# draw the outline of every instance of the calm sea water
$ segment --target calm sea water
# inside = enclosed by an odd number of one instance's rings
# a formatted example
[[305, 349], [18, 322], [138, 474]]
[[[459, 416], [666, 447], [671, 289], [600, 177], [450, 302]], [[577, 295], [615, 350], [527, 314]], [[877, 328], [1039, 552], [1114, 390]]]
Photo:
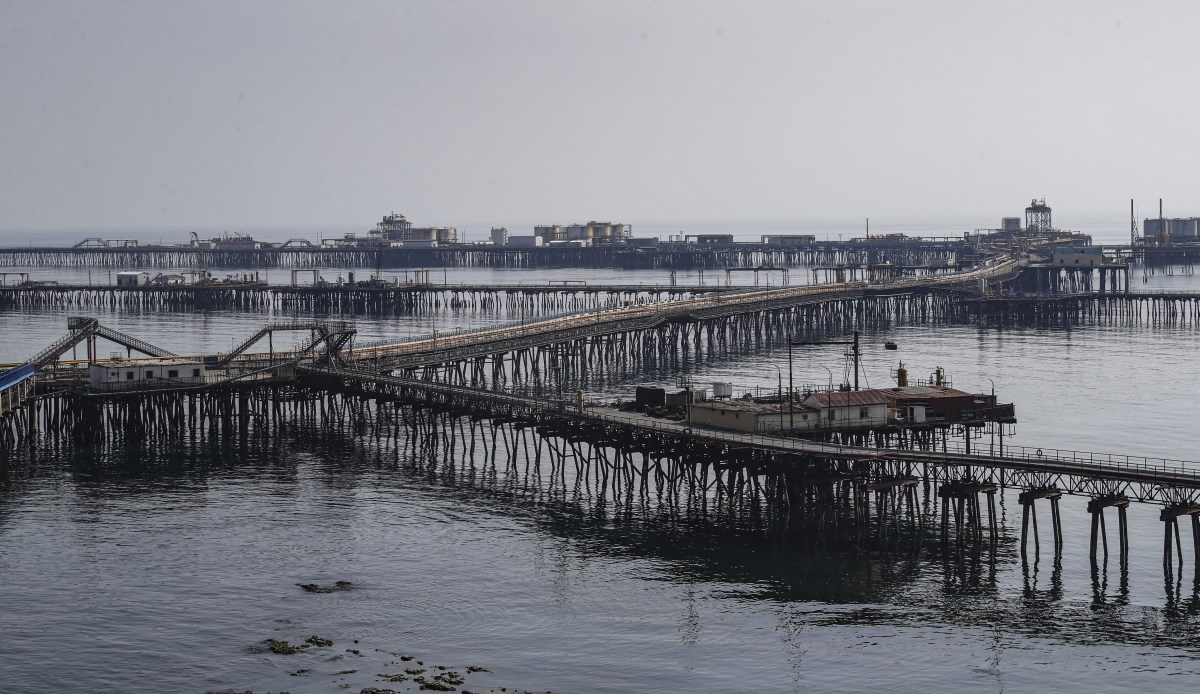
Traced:
[[[198, 456], [136, 450], [112, 455], [79, 450], [65, 457], [34, 457], [0, 470], [0, 691], [194, 692], [217, 691], [355, 692], [370, 686], [414, 691], [412, 682], [382, 683], [378, 676], [416, 666], [487, 667], [467, 676], [466, 689], [572, 692], [1029, 691], [1054, 686], [1091, 690], [1183, 691], [1200, 684], [1200, 603], [1189, 551], [1181, 584], [1164, 585], [1157, 507], [1136, 503], [1131, 510], [1132, 559], [1124, 582], [1114, 560], [1094, 584], [1087, 557], [1086, 499], [1068, 496], [1063, 503], [1066, 546], [1059, 566], [1046, 554], [1026, 569], [1013, 549], [1020, 508], [1010, 494], [1001, 500], [1008, 536], [996, 561], [973, 574], [929, 550], [899, 556], [762, 537], [734, 523], [705, 523], [649, 511], [616, 521], [585, 496], [550, 501], [506, 492], [503, 484], [420, 472], [365, 442], [289, 436], [252, 455], [217, 449]], [[897, 326], [865, 335], [869, 384], [885, 385], [899, 358], [919, 377], [941, 365], [960, 389], [988, 391], [1016, 404], [1019, 423], [1011, 443], [1195, 460], [1196, 327], [1104, 326], [1051, 329], [953, 326]], [[102, 322], [175, 350], [218, 350], [256, 329], [268, 317], [227, 312], [169, 313], [104, 312]], [[787, 354], [779, 350], [688, 366], [695, 381], [733, 381], [738, 388], [773, 388], [787, 373]], [[23, 359], [64, 333], [66, 313], [0, 313], [0, 362]], [[409, 335], [490, 318], [443, 317], [354, 319], [364, 339]], [[824, 382], [843, 368], [838, 348], [814, 348], [793, 354], [796, 382]], [[315, 634], [335, 643], [287, 657], [261, 651], [266, 638], [299, 642]], [[472, 271], [448, 281], [545, 281], [557, 273]], [[561, 276], [594, 280], [662, 282], [665, 273], [573, 271]], [[1200, 290], [1194, 275], [1158, 273], [1142, 286]], [[330, 583], [350, 580], [351, 591], [307, 594], [296, 583]], [[627, 385], [610, 385], [593, 397], [627, 396]], [[639, 380], [672, 383], [678, 374], [661, 372]], [[897, 353], [878, 348], [885, 339], [899, 343]]]

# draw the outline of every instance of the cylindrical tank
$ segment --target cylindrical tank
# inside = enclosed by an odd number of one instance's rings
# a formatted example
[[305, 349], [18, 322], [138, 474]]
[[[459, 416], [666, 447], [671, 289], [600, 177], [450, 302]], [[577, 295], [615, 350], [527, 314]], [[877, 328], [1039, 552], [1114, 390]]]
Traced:
[[348, 283], [352, 285], [355, 283], [355, 276], [354, 272], [349, 272], [348, 275]]
[[906, 387], [908, 384], [908, 370], [904, 367], [903, 362], [900, 362], [899, 366], [896, 372], [896, 378], [898, 387]]
[[713, 393], [715, 398], [731, 397], [733, 393], [733, 384], [729, 382], [713, 382]]

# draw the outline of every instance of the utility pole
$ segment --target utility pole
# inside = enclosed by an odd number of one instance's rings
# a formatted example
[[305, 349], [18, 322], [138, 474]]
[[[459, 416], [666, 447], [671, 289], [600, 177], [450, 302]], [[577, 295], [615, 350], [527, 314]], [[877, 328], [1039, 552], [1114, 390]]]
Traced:
[[776, 366], [778, 381], [779, 405], [780, 409], [779, 410], [780, 426], [781, 432], [783, 429], [783, 410], [782, 377], [778, 366]]
[[1136, 239], [1137, 232], [1136, 229], [1136, 220], [1134, 206], [1134, 199], [1131, 199], [1130, 204], [1130, 217], [1131, 225], [1130, 229], [1131, 237], [1130, 236], [1131, 246], [1130, 250], [1132, 255]]
[[789, 428], [794, 429], [794, 404], [793, 400], [794, 396], [793, 367], [792, 342], [789, 338], [788, 347], [789, 385], [788, 405], [789, 409]]

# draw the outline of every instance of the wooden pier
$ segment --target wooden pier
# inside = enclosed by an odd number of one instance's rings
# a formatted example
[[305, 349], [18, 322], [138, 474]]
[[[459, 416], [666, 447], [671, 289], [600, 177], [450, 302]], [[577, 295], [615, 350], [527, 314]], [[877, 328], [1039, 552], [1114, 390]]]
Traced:
[[707, 246], [668, 243], [635, 248], [619, 245], [578, 248], [555, 247], [519, 248], [464, 245], [452, 245], [430, 248], [343, 248], [300, 246], [237, 250], [217, 250], [170, 246], [78, 247], [37, 247], [0, 249], [0, 267], [43, 267], [157, 269], [213, 267], [250, 270], [329, 267], [372, 269], [447, 267], [673, 269], [685, 270], [731, 268], [776, 267], [825, 264], [865, 265], [888, 262], [898, 265], [954, 265], [962, 255], [974, 253], [974, 246], [963, 239], [866, 239], [850, 241], [827, 241], [786, 247], [757, 243], [737, 243]]
[[538, 314], [610, 308], [719, 293], [727, 294], [755, 290], [755, 286], [644, 284], [559, 283], [474, 285], [439, 283], [395, 283], [327, 284], [315, 286], [267, 285], [262, 283], [189, 285], [104, 286], [39, 283], [0, 286], [0, 309], [70, 309], [202, 310], [281, 311], [359, 314], [414, 314], [446, 310], [479, 313]]
[[[1021, 547], [1041, 551], [1036, 508], [1051, 503], [1050, 541], [1057, 555], [1063, 543], [1057, 505], [1064, 494], [1087, 497], [1094, 517], [1093, 558], [1107, 545], [1103, 514], [1110, 507], [1120, 512], [1119, 554], [1128, 555], [1123, 509], [1131, 501], [1162, 505], [1168, 568], [1179, 545], [1178, 517], [1200, 517], [1200, 467], [1190, 463], [1092, 453], [1004, 447], [998, 452], [951, 448], [942, 437], [888, 437], [872, 431], [822, 440], [710, 430], [589, 406], [582, 398], [546, 398], [550, 379], [571, 385], [596, 377], [623, 380], [645, 368], [708, 351], [727, 355], [760, 348], [816, 326], [861, 320], [864, 306], [906, 306], [917, 297], [964, 295], [978, 285], [1017, 278], [1027, 260], [1009, 253], [953, 275], [742, 291], [590, 311], [511, 326], [372, 345], [353, 345], [351, 327], [304, 324], [269, 326], [229, 354], [211, 359], [217, 375], [202, 382], [95, 388], [81, 382], [79, 367], [59, 360], [72, 345], [88, 344], [89, 364], [125, 363], [96, 358], [93, 342], [98, 336], [150, 355], [164, 351], [86, 319], [74, 320], [70, 333], [27, 364], [0, 375], [4, 388], [25, 388], [0, 420], [0, 458], [66, 450], [72, 446], [189, 445], [206, 440], [241, 442], [307, 427], [342, 427], [393, 448], [410, 445], [413, 454], [428, 454], [431, 466], [461, 442], [473, 449], [450, 454], [474, 461], [479, 442], [486, 458], [565, 480], [567, 469], [615, 495], [649, 485], [760, 516], [776, 526], [844, 526], [859, 538], [887, 536], [899, 516], [923, 523], [913, 492], [918, 485], [934, 489], [942, 503], [941, 536], [947, 546], [994, 552], [1000, 535], [991, 498], [999, 489], [1019, 489], [1024, 521]], [[314, 335], [296, 352], [250, 352], [248, 348], [277, 329], [310, 330]], [[37, 392], [29, 394], [29, 366], [34, 367]], [[1127, 294], [1112, 294], [1104, 300], [1129, 300]]]

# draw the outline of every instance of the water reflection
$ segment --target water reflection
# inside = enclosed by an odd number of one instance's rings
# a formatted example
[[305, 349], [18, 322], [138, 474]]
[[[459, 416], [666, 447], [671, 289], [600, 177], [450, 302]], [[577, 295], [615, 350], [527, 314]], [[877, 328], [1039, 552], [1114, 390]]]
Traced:
[[[174, 508], [199, 508], [214, 502], [212, 494], [236, 485], [273, 498], [293, 498], [304, 485], [320, 485], [345, 501], [306, 510], [312, 522], [304, 531], [333, 538], [353, 536], [346, 512], [347, 504], [368, 504], [364, 513], [376, 513], [361, 496], [414, 486], [454, 501], [463, 518], [502, 515], [570, 545], [575, 552], [603, 560], [650, 560], [658, 570], [645, 579], [680, 585], [679, 638], [686, 643], [700, 640], [703, 627], [696, 604], [698, 585], [716, 586], [708, 596], [778, 606], [789, 630], [866, 623], [913, 627], [936, 623], [1050, 637], [1069, 643], [1135, 643], [1196, 651], [1200, 629], [1200, 577], [1184, 583], [1183, 571], [1167, 571], [1164, 583], [1166, 599], [1161, 609], [1132, 603], [1128, 560], [1113, 562], [1112, 587], [1108, 557], [1090, 568], [1090, 602], [1070, 598], [1064, 585], [1062, 552], [1021, 556], [1016, 538], [1005, 527], [996, 542], [942, 543], [935, 518], [937, 506], [927, 493], [914, 517], [900, 514], [868, 532], [843, 522], [820, 529], [799, 522], [775, 526], [759, 515], [687, 502], [650, 490], [613, 497], [602, 485], [580, 483], [561, 488], [556, 480], [476, 465], [454, 465], [344, 433], [309, 434], [295, 430], [249, 440], [244, 449], [213, 442], [164, 446], [131, 445], [108, 450], [70, 449], [51, 456], [32, 451], [0, 468], [0, 533], [8, 517], [26, 506], [46, 503], [34, 489], [61, 488], [75, 523], [102, 524], [107, 503], [134, 504], [150, 509], [168, 499]], [[569, 600], [573, 573], [560, 566], [559, 600]], [[1019, 572], [1019, 589], [1012, 590], [1009, 574]]]

